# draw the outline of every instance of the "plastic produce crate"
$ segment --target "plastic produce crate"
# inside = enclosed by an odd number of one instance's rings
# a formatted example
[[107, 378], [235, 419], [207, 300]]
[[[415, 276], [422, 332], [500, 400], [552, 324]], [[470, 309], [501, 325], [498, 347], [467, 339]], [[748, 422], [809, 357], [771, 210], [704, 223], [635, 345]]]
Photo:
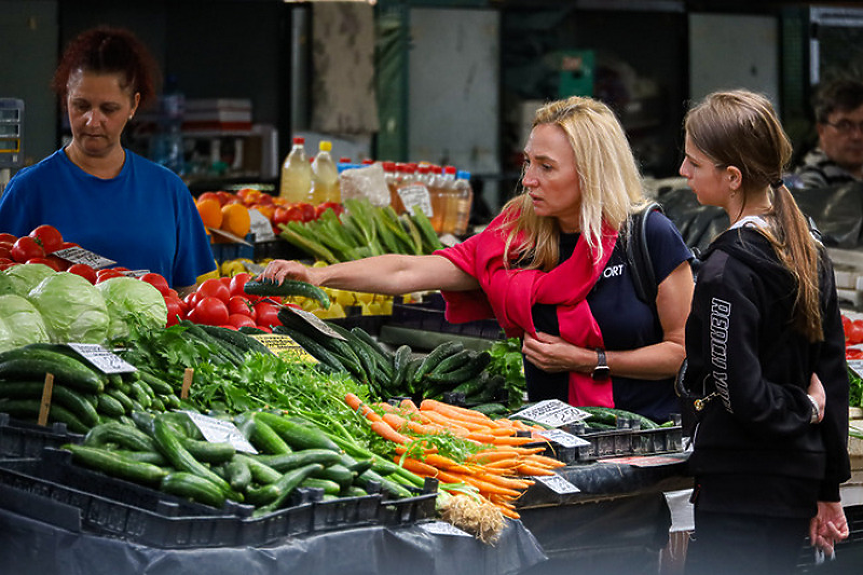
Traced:
[[80, 530], [161, 548], [189, 548], [231, 546], [241, 542], [242, 519], [252, 512], [251, 507], [228, 502], [221, 510], [73, 465], [69, 451], [44, 449], [41, 459], [0, 460], [0, 493], [5, 505], [20, 506], [13, 510], [50, 524], [60, 524], [68, 529], [70, 513]]
[[437, 493], [429, 493], [412, 497], [393, 500], [384, 500], [380, 502], [379, 517], [379, 522], [385, 525], [402, 525], [414, 523], [426, 519], [434, 518], [436, 514], [436, 503]]
[[679, 452], [683, 450], [683, 433], [681, 425], [652, 429], [641, 429], [637, 427], [627, 427], [625, 424], [617, 429], [586, 433], [576, 428], [568, 431], [588, 441], [590, 446], [578, 450], [575, 455], [578, 461], [591, 460], [613, 457], [637, 455], [652, 455]]
[[503, 338], [503, 332], [499, 324], [493, 319], [454, 324], [447, 321], [444, 316], [445, 307], [442, 297], [438, 294], [434, 294], [428, 301], [420, 304], [394, 304], [391, 322], [394, 326], [459, 335], [494, 340]]
[[38, 458], [45, 447], [59, 447], [67, 443], [73, 443], [80, 444], [83, 440], [83, 436], [69, 431], [64, 423], [53, 423], [47, 426], [41, 426], [37, 424], [13, 419], [7, 413], [0, 413], [0, 457], [5, 459], [12, 458]]

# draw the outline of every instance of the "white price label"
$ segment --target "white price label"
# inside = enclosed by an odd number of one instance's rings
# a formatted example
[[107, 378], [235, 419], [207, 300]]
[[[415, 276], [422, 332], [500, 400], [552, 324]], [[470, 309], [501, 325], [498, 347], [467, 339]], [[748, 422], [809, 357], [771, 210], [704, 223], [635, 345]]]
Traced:
[[258, 452], [241, 433], [235, 425], [231, 422], [218, 419], [190, 411], [184, 411], [198, 428], [201, 432], [207, 441], [215, 443], [226, 442], [231, 444], [239, 451], [256, 454]]
[[122, 272], [124, 276], [133, 278], [138, 279], [150, 272], [149, 270], [145, 269], [139, 270], [130, 270]]
[[863, 379], [863, 360], [859, 359], [854, 360], [848, 360], [847, 363], [848, 367], [853, 371], [859, 376]]
[[559, 400], [544, 400], [516, 413], [513, 417], [531, 420], [546, 426], [554, 427], [558, 427], [576, 422], [581, 421], [587, 418], [589, 414]]
[[433, 216], [433, 209], [428, 188], [422, 184], [408, 184], [397, 189], [397, 193], [408, 213], [412, 215], [414, 206], [419, 205], [423, 212], [430, 218]]
[[74, 264], [79, 263], [88, 265], [97, 270], [116, 264], [117, 262], [80, 247], [71, 247], [53, 252], [51, 253]]
[[537, 476], [531, 477], [536, 481], [543, 484], [557, 494], [567, 494], [580, 492], [580, 489], [570, 482], [557, 474], [556, 474], [551, 476]]
[[437, 535], [471, 537], [471, 535], [449, 523], [442, 521], [432, 521], [428, 522], [420, 523], [420, 527], [429, 533]]
[[105, 374], [120, 373], [129, 373], [137, 371], [135, 367], [127, 362], [117, 355], [98, 344], [69, 343], [68, 345]]
[[322, 320], [310, 312], [290, 306], [284, 306], [282, 309], [294, 314], [300, 317], [313, 326], [313, 327], [327, 336], [346, 341], [346, 339], [340, 334], [335, 331]]
[[256, 334], [252, 336], [268, 348], [274, 355], [291, 354], [298, 359], [315, 364], [320, 361], [310, 354], [301, 346], [290, 337], [286, 335], [265, 333], [266, 334]]
[[253, 209], [249, 209], [250, 221], [250, 231], [254, 236], [256, 242], [262, 242], [275, 240], [276, 236], [273, 230], [273, 226], [270, 220], [257, 210]]
[[539, 435], [564, 447], [571, 448], [582, 446], [589, 446], [590, 442], [584, 439], [559, 429], [551, 429], [538, 432]]

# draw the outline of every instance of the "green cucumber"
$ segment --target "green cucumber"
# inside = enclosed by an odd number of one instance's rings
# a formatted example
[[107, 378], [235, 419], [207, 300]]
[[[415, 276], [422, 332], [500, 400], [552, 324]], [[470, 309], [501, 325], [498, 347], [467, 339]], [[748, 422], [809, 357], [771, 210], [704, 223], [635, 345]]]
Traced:
[[201, 327], [211, 335], [222, 340], [240, 350], [242, 354], [249, 353], [260, 353], [266, 355], [272, 355], [272, 351], [256, 339], [237, 330], [234, 330], [219, 326], [215, 326], [201, 325]]
[[257, 420], [262, 420], [284, 439], [293, 450], [300, 450], [313, 448], [326, 449], [338, 452], [339, 448], [324, 432], [312, 425], [303, 425], [282, 416], [266, 412], [259, 412], [254, 415]]
[[169, 395], [177, 393], [169, 383], [148, 371], [139, 369], [137, 372], [140, 376], [140, 380], [147, 383], [152, 390], [157, 394], [162, 395]]
[[255, 459], [282, 473], [294, 468], [300, 467], [312, 463], [318, 463], [324, 466], [330, 466], [338, 463], [342, 460], [342, 455], [335, 451], [328, 449], [305, 449], [287, 454], [279, 455], [257, 455]]
[[413, 383], [421, 383], [428, 371], [429, 372], [442, 361], [448, 357], [464, 350], [464, 346], [461, 342], [453, 341], [447, 341], [436, 346], [429, 354], [425, 356], [413, 375]]
[[164, 492], [190, 499], [213, 507], [220, 508], [224, 505], [226, 497], [223, 491], [211, 482], [193, 473], [182, 471], [175, 471], [165, 475], [160, 484], [160, 489]]
[[[11, 417], [33, 420], [37, 420], [41, 407], [41, 400], [37, 399], [4, 399], [0, 401], [0, 413], [8, 413]], [[52, 403], [49, 413], [49, 420], [57, 422], [65, 423], [69, 430], [73, 432], [83, 434], [87, 432], [90, 428], [81, 421], [74, 413], [57, 403]]]
[[328, 295], [320, 288], [304, 281], [287, 279], [278, 284], [274, 281], [262, 279], [255, 279], [247, 281], [244, 287], [244, 292], [251, 295], [266, 296], [300, 296], [315, 300], [325, 309], [330, 308], [330, 300]]
[[339, 464], [333, 464], [322, 469], [312, 475], [315, 477], [337, 482], [343, 489], [352, 484], [357, 475], [357, 474], [352, 471], [343, 465]]
[[120, 449], [111, 449], [111, 451], [131, 460], [148, 463], [162, 467], [167, 467], [169, 464], [167, 460], [159, 453], [155, 451], [136, 451]]
[[253, 446], [264, 453], [274, 455], [291, 453], [292, 450], [285, 440], [277, 433], [264, 421], [253, 417], [254, 425], [251, 431], [251, 436], [250, 440]]
[[154, 424], [154, 432], [153, 436], [158, 449], [177, 470], [189, 472], [211, 482], [214, 486], [221, 490], [225, 496], [238, 501], [242, 501], [242, 495], [234, 491], [228, 483], [214, 472], [195, 458], [182, 444], [179, 438], [174, 434], [169, 425], [162, 417], [156, 417]]
[[[467, 361], [455, 369], [444, 371], [433, 370], [426, 375], [429, 381], [436, 383], [457, 384], [478, 376], [491, 362], [491, 355], [484, 351], [479, 353], [470, 352]], [[445, 360], [438, 365], [442, 365], [448, 360]], [[453, 356], [446, 359], [452, 359]]]
[[252, 476], [250, 468], [247, 462], [242, 458], [234, 457], [226, 466], [227, 479], [232, 488], [239, 492], [245, 492], [251, 484]]
[[342, 490], [342, 486], [338, 483], [334, 481], [317, 477], [308, 477], [300, 483], [300, 487], [314, 488], [321, 489], [325, 494], [334, 495], [338, 495]]
[[111, 476], [144, 484], [158, 484], [167, 475], [167, 471], [156, 465], [128, 458], [118, 453], [103, 448], [71, 444], [67, 444], [62, 448], [72, 452], [73, 461], [77, 462]]
[[103, 423], [94, 427], [88, 431], [83, 440], [83, 444], [89, 446], [100, 447], [112, 442], [133, 451], [155, 451], [156, 447], [152, 438], [137, 428], [111, 421]]
[[[94, 405], [95, 397], [91, 395], [85, 396], [74, 389], [61, 385], [53, 385], [51, 401], [59, 404], [70, 411], [86, 426], [91, 427], [101, 423], [101, 419]], [[15, 399], [41, 399], [45, 383], [37, 381], [26, 381], [22, 382], [2, 381], [0, 385], [0, 397]]]
[[281, 477], [282, 473], [273, 468], [260, 459], [259, 456], [252, 456], [244, 454], [239, 454], [234, 458], [241, 460], [249, 469], [254, 481], [260, 484], [266, 484], [273, 483]]
[[47, 373], [52, 373], [56, 384], [64, 384], [82, 391], [93, 393], [101, 393], [104, 389], [107, 382], [107, 376], [64, 354], [43, 349], [29, 349], [25, 346], [0, 354], [0, 379], [23, 380], [43, 379]]
[[264, 511], [268, 512], [277, 510], [282, 507], [284, 503], [296, 487], [300, 485], [305, 479], [323, 468], [320, 464], [314, 463], [293, 469], [287, 472], [278, 480], [273, 484], [278, 491], [278, 495], [272, 502], [265, 506]]
[[347, 372], [348, 370], [343, 363], [341, 359], [315, 340], [299, 331], [290, 327], [277, 325], [273, 327], [273, 333], [281, 334], [289, 336], [302, 348], [320, 362], [332, 368], [338, 372]]
[[190, 453], [194, 458], [203, 463], [218, 464], [230, 461], [236, 453], [235, 447], [230, 442], [214, 442], [183, 437], [178, 437], [181, 443]]
[[117, 399], [106, 393], [102, 393], [97, 396], [97, 404], [96, 408], [98, 412], [109, 417], [118, 417], [126, 413], [124, 406]]

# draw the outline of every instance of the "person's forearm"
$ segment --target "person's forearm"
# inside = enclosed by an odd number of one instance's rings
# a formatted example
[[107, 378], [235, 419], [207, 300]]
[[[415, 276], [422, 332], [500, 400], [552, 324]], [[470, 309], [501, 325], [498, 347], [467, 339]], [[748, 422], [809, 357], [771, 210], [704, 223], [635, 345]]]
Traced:
[[631, 350], [617, 351], [606, 351], [607, 362], [613, 376], [624, 377], [647, 380], [660, 380], [676, 376], [685, 356], [685, 349], [682, 343], [671, 341], [664, 341], [659, 343]]
[[308, 272], [311, 283], [326, 287], [357, 291], [395, 295], [419, 291], [440, 289], [463, 290], [477, 287], [475, 280], [460, 270], [448, 260], [440, 256], [413, 256], [389, 254], [375, 257], [316, 268], [309, 268]]

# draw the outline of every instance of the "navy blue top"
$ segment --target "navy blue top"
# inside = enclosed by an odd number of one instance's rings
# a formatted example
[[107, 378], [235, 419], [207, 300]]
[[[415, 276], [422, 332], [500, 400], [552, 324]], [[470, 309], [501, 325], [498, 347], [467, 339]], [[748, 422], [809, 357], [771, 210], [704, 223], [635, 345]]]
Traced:
[[[651, 307], [638, 299], [623, 243], [618, 241], [602, 275], [586, 299], [601, 330], [606, 349], [611, 351], [634, 349], [661, 342], [663, 334], [661, 326]], [[640, 414], [660, 422], [666, 421], [670, 413], [679, 413], [678, 400], [673, 388], [673, 379], [655, 380], [643, 380], [612, 376], [615, 407]], [[657, 285], [682, 263], [691, 259], [692, 255], [674, 224], [662, 214], [654, 211], [648, 215], [646, 230], [648, 249], [653, 266]], [[567, 372], [547, 373], [524, 361], [529, 401], [555, 398], [566, 402], [568, 398], [568, 376]], [[533, 307], [533, 319], [536, 330], [555, 335], [560, 335], [555, 306], [548, 304], [538, 304]], [[561, 234], [560, 243], [561, 262], [572, 255], [579, 234]]]
[[190, 192], [181, 179], [171, 171], [128, 150], [120, 174], [113, 178], [101, 179], [82, 170], [60, 149], [35, 165], [20, 170], [10, 181], [0, 200], [0, 230], [22, 237], [41, 224], [54, 225], [65, 239], [133, 270], [144, 269], [163, 275], [171, 286], [188, 286], [196, 284], [196, 278], [216, 268], [208, 238]]

